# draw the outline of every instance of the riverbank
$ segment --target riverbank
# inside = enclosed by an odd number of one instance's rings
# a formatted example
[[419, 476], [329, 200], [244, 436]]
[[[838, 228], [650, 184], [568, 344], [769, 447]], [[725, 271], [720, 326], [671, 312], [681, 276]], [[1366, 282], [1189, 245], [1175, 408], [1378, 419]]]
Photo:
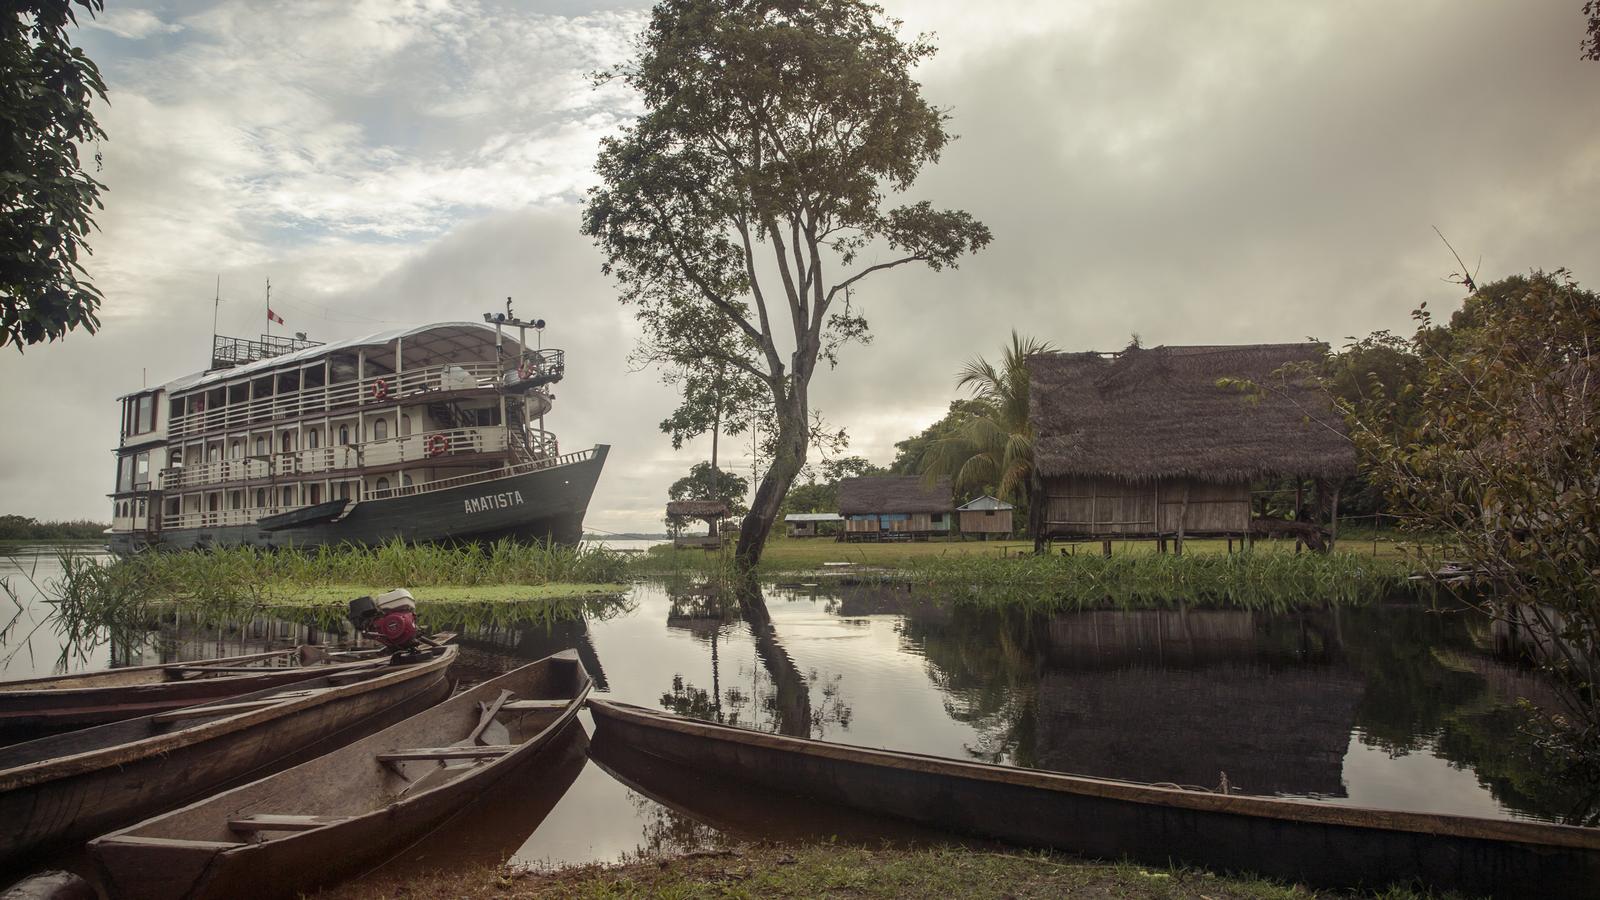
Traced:
[[[314, 896], [334, 900], [413, 900], [444, 896], [467, 898], [779, 897], [920, 898], [1012, 898], [1082, 896], [1104, 897], [1284, 900], [1344, 896], [1256, 878], [1219, 876], [1203, 871], [1092, 862], [1046, 853], [989, 851], [951, 847], [923, 849], [867, 849], [829, 844], [741, 845], [731, 849], [620, 865], [572, 867], [545, 872], [495, 868], [439, 873], [396, 881], [365, 879]], [[1385, 897], [1408, 897], [1409, 893], [1387, 893]]]

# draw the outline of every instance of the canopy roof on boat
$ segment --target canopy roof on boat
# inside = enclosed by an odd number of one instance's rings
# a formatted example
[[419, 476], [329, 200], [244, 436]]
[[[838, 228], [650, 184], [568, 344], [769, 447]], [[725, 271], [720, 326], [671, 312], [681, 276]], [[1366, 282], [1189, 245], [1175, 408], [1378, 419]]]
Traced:
[[[467, 322], [448, 322], [391, 330], [321, 345], [228, 368], [212, 370], [185, 376], [166, 383], [162, 388], [172, 393], [210, 386], [282, 368], [291, 368], [335, 353], [361, 348], [384, 347], [402, 340], [404, 358], [409, 366], [433, 365], [449, 361], [477, 361], [492, 360], [496, 329], [487, 323]], [[520, 346], [514, 330], [509, 328], [502, 334], [507, 354], [520, 353]]]

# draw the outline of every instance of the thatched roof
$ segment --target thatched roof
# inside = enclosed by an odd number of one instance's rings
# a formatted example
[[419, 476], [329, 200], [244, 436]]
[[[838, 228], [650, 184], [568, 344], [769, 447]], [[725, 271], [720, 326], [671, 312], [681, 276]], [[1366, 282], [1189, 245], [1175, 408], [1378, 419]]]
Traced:
[[[1166, 477], [1187, 477], [1223, 482], [1278, 476], [1337, 477], [1355, 473], [1356, 457], [1342, 420], [1325, 397], [1302, 378], [1278, 379], [1271, 374], [1286, 363], [1318, 360], [1326, 348], [1319, 343], [1137, 348], [1110, 355], [1095, 353], [1046, 353], [1030, 357], [1030, 416], [1035, 434], [1035, 467], [1041, 476], [1106, 476], [1137, 481]], [[1217, 386], [1220, 378], [1248, 379], [1273, 388], [1258, 402], [1234, 389]]]
[[729, 509], [727, 504], [721, 501], [711, 500], [678, 500], [667, 503], [667, 515], [672, 516], [680, 516], [694, 518], [703, 518], [724, 517], [728, 515]]
[[843, 515], [932, 513], [953, 511], [949, 478], [940, 478], [931, 490], [925, 488], [921, 476], [884, 476], [843, 479], [838, 483], [838, 511]]

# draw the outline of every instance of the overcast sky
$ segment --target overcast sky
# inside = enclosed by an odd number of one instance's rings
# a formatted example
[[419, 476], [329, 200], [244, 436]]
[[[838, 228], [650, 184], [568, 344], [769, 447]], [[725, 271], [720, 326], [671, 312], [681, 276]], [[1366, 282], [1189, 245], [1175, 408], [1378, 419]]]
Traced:
[[[1580, 63], [1581, 0], [1353, 0], [1337, 3], [887, 1], [908, 32], [934, 32], [940, 53], [919, 71], [928, 99], [950, 110], [959, 139], [914, 188], [915, 198], [966, 209], [993, 228], [995, 244], [952, 272], [898, 270], [873, 276], [855, 294], [877, 337], [819, 375], [811, 394], [830, 422], [850, 430], [853, 452], [887, 464], [895, 442], [940, 417], [966, 357], [997, 354], [1012, 327], [1070, 349], [1120, 349], [1134, 332], [1148, 345], [1330, 339], [1407, 326], [1412, 307], [1453, 308], [1461, 291], [1440, 279], [1457, 268], [1431, 229], [1437, 225], [1485, 279], [1566, 265], [1590, 288], [1600, 285], [1600, 63]], [[568, 449], [605, 441], [614, 448], [586, 520], [600, 530], [658, 530], [666, 486], [709, 451], [697, 444], [676, 453], [655, 427], [675, 401], [653, 373], [628, 370], [635, 327], [577, 224], [598, 140], [639, 112], [626, 91], [590, 89], [584, 73], [622, 59], [647, 17], [646, 4], [573, 0], [521, 3], [379, 0], [108, 3], [106, 14], [76, 34], [109, 84], [102, 180], [109, 185], [89, 268], [106, 297], [102, 331], [0, 358], [0, 513], [108, 520], [119, 394], [205, 367], [216, 278], [222, 277], [221, 332], [246, 336], [262, 331], [264, 279], [289, 327], [325, 341], [429, 321], [472, 319], [513, 295], [519, 312], [548, 319], [546, 343], [568, 349], [568, 374], [550, 422]], [[748, 442], [723, 457], [749, 472]]]

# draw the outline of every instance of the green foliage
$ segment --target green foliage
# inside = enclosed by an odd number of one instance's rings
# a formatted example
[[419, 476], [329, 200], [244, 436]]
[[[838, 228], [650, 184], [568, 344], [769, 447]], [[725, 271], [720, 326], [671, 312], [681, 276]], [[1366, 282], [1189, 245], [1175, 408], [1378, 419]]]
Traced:
[[987, 410], [980, 400], [957, 399], [951, 402], [945, 416], [932, 424], [916, 435], [895, 443], [896, 455], [888, 470], [888, 474], [903, 475], [923, 474], [934, 446], [941, 441], [955, 437], [973, 417]]
[[749, 490], [749, 480], [732, 472], [712, 468], [710, 462], [701, 462], [694, 465], [688, 474], [674, 482], [669, 488], [669, 500], [717, 500], [728, 504], [731, 516], [742, 516], [748, 509], [744, 502]]
[[89, 106], [95, 97], [105, 100], [105, 87], [96, 65], [68, 40], [67, 27], [76, 25], [75, 4], [92, 16], [103, 9], [103, 0], [21, 0], [0, 13], [0, 210], [0, 347], [9, 342], [21, 350], [23, 345], [58, 339], [76, 327], [94, 333], [101, 294], [88, 280], [79, 255], [91, 252], [86, 241], [94, 223], [91, 211], [103, 208], [98, 195], [106, 187], [82, 170], [80, 145], [105, 138]]
[[[889, 209], [884, 195], [906, 191], [949, 141], [945, 114], [924, 100], [910, 71], [934, 51], [922, 38], [904, 43], [880, 8], [858, 0], [661, 0], [631, 62], [600, 77], [620, 79], [639, 94], [645, 110], [632, 126], [603, 141], [596, 167], [602, 183], [588, 195], [582, 228], [606, 254], [606, 267], [644, 328], [637, 356], [672, 372], [694, 372], [679, 413], [662, 425], [676, 438], [703, 428], [717, 411], [710, 392], [696, 392], [708, 372], [723, 373], [766, 395], [753, 408], [768, 437], [771, 459], [740, 537], [738, 559], [753, 568], [789, 486], [801, 471], [818, 428], [809, 405], [809, 385], [819, 360], [834, 366], [843, 344], [868, 338], [867, 322], [853, 302], [851, 288], [875, 272], [917, 262], [939, 270], [991, 241], [988, 229], [962, 210], [935, 210], [927, 201]], [[875, 262], [857, 265], [858, 255], [870, 245]]]
[[957, 382], [958, 389], [970, 389], [975, 397], [959, 406], [953, 403], [945, 424], [936, 423], [933, 429], [940, 429], [940, 435], [926, 444], [918, 462], [918, 471], [928, 477], [949, 476], [957, 497], [968, 499], [987, 494], [1010, 501], [1024, 511], [1020, 521], [1027, 522], [1033, 487], [1033, 433], [1029, 415], [1029, 375], [1026, 362], [1030, 355], [1052, 351], [1050, 343], [1023, 337], [1014, 331], [998, 365], [977, 357], [964, 367]]
[[1442, 330], [1425, 307], [1415, 312], [1418, 328], [1408, 346], [1420, 363], [1413, 390], [1402, 397], [1371, 396], [1346, 406], [1372, 478], [1385, 489], [1408, 527], [1438, 534], [1448, 549], [1431, 561], [1459, 560], [1478, 572], [1488, 599], [1467, 598], [1545, 637], [1544, 663], [1562, 685], [1575, 745], [1587, 746], [1600, 760], [1600, 701], [1593, 682], [1600, 627], [1600, 417], [1600, 300], [1561, 270], [1505, 279], [1477, 290]]
[[837, 491], [839, 481], [846, 478], [879, 476], [890, 472], [872, 463], [864, 457], [851, 456], [821, 461], [821, 477], [805, 484], [792, 487], [786, 495], [781, 510], [782, 514], [803, 513], [837, 512], [838, 508]]
[[1375, 603], [1407, 589], [1409, 569], [1403, 562], [1350, 554], [1297, 554], [1246, 552], [1237, 554], [1117, 555], [1107, 558], [1096, 553], [1012, 556], [938, 556], [911, 560], [898, 572], [881, 577], [926, 586], [940, 600], [962, 606], [1023, 609], [1046, 612], [1101, 608], [1171, 608], [1208, 605], [1280, 612], [1298, 608]]
[[0, 540], [37, 540], [41, 541], [60, 540], [89, 540], [102, 539], [109, 525], [85, 520], [41, 522], [31, 517], [12, 514], [0, 515]]

